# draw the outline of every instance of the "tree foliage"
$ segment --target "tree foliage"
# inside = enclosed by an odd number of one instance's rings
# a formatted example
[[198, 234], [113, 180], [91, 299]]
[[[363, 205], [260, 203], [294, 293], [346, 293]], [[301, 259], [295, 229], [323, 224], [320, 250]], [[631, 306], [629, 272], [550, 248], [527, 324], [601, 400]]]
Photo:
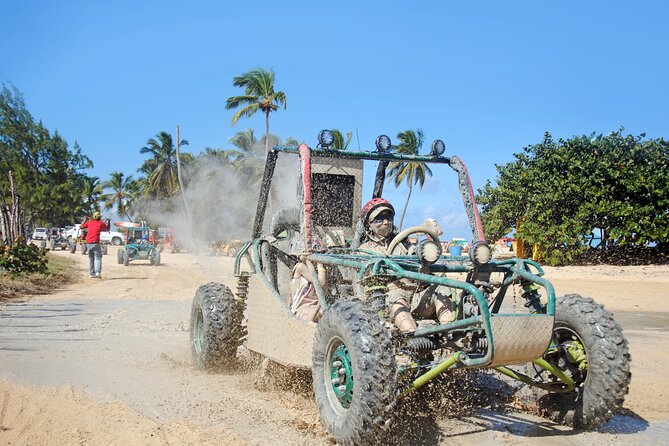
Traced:
[[95, 193], [90, 188], [92, 179], [84, 173], [93, 166], [92, 161], [83, 154], [76, 141], [73, 147], [69, 147], [65, 139], [56, 131], [52, 133], [40, 122], [36, 122], [26, 107], [22, 95], [16, 88], [4, 85], [0, 94], [0, 191], [2, 195], [3, 204], [7, 202], [8, 195], [7, 172], [12, 171], [16, 190], [21, 198], [21, 203], [27, 223], [34, 226], [64, 224], [81, 218], [91, 205], [90, 199]]
[[612, 250], [622, 247], [638, 248], [657, 243], [662, 249], [669, 241], [669, 146], [663, 139], [645, 139], [645, 135], [624, 135], [622, 130], [607, 135], [595, 134], [555, 140], [547, 132], [541, 143], [525, 147], [522, 153], [514, 155], [516, 161], [497, 167], [498, 175], [495, 187], [489, 180], [479, 192], [478, 201], [482, 208], [482, 217], [487, 236], [493, 240], [511, 231], [519, 223], [517, 235], [532, 245], [538, 245], [545, 251], [546, 260], [552, 263], [566, 263], [582, 255], [587, 248], [587, 239], [595, 228], [603, 230], [602, 250]]
[[269, 134], [269, 118], [270, 114], [278, 110], [279, 106], [283, 106], [284, 110], [286, 109], [286, 96], [284, 92], [280, 91], [275, 91], [275, 74], [273, 70], [267, 70], [260, 68], [256, 68], [233, 78], [233, 86], [244, 88], [244, 95], [234, 96], [227, 99], [225, 108], [230, 109], [241, 108], [235, 112], [231, 120], [233, 125], [242, 117], [252, 117], [257, 111], [262, 111], [265, 116], [266, 129], [265, 133], [266, 139], [265, 151], [268, 152], [270, 148]]

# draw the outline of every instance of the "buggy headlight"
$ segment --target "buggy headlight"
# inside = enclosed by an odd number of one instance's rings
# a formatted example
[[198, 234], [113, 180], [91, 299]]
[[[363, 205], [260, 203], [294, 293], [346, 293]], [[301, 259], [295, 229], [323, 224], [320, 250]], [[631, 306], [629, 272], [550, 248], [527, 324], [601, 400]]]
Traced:
[[390, 138], [386, 135], [381, 135], [377, 137], [375, 144], [378, 152], [380, 153], [384, 153], [389, 151], [391, 147], [391, 142]]
[[432, 239], [426, 239], [419, 242], [416, 247], [416, 254], [421, 264], [425, 265], [429, 265], [435, 263], [439, 258], [441, 254], [441, 246], [433, 241]]
[[437, 139], [432, 142], [431, 147], [431, 153], [433, 157], [438, 157], [442, 155], [445, 151], [445, 143], [441, 140]]
[[480, 266], [487, 264], [491, 259], [492, 255], [492, 251], [489, 245], [483, 241], [476, 241], [471, 247], [469, 251], [469, 255], [471, 260], [475, 265]]
[[318, 137], [318, 141], [321, 146], [327, 149], [328, 147], [332, 145], [334, 141], [334, 137], [333, 133], [329, 130], [323, 130], [319, 132]]

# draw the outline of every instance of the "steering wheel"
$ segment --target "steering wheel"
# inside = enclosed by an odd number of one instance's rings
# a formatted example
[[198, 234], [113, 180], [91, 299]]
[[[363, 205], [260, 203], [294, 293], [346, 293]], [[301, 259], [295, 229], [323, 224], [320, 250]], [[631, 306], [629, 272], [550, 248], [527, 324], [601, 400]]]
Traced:
[[391, 255], [396, 246], [402, 241], [406, 239], [410, 235], [416, 233], [424, 233], [430, 236], [430, 237], [437, 245], [437, 246], [441, 247], [441, 243], [437, 235], [433, 230], [426, 227], [416, 226], [418, 227], [411, 227], [404, 230], [397, 234], [390, 243], [386, 251], [387, 255]]

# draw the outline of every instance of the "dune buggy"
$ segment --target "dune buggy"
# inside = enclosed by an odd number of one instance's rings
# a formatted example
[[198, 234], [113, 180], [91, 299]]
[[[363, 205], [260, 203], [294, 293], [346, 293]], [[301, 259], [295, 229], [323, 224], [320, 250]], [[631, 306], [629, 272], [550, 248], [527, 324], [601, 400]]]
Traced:
[[130, 261], [139, 260], [149, 260], [151, 265], [160, 265], [161, 259], [160, 251], [156, 247], [154, 243], [154, 232], [151, 228], [143, 226], [126, 228], [126, 242], [125, 246], [117, 250], [117, 263], [128, 266]]
[[65, 250], [69, 249], [69, 244], [67, 239], [64, 234], [64, 228], [51, 227], [53, 228], [49, 228], [49, 249], [53, 252], [56, 248], [60, 248], [61, 250]]
[[[251, 238], [236, 255], [235, 270], [237, 281], [235, 293], [221, 283], [209, 283], [199, 287], [192, 302], [190, 338], [193, 361], [201, 369], [234, 365], [239, 346], [288, 366], [311, 369], [315, 397], [323, 427], [341, 444], [362, 444], [378, 442], [387, 434], [396, 403], [440, 374], [461, 368], [490, 368], [532, 387], [536, 406], [549, 418], [578, 428], [594, 428], [607, 421], [622, 404], [630, 381], [630, 361], [627, 342], [611, 314], [591, 299], [572, 294], [557, 298], [539, 263], [517, 258], [495, 260], [485, 238], [466, 167], [458, 157], [443, 157], [443, 142], [434, 141], [431, 155], [392, 154], [389, 137], [378, 137], [376, 151], [330, 151], [326, 131], [319, 135], [320, 149], [306, 146], [276, 146], [268, 154]], [[378, 162], [372, 197], [381, 197], [388, 163], [396, 161], [448, 165], [455, 171], [473, 237], [467, 255], [442, 254], [439, 238], [426, 227], [415, 227], [399, 232], [387, 250], [418, 232], [430, 236], [419, 240], [413, 255], [386, 255], [359, 250], [364, 234], [359, 218], [362, 201], [363, 161]], [[398, 333], [388, 316], [385, 301], [388, 283], [403, 278], [424, 286], [441, 285], [450, 288], [457, 314], [454, 321], [442, 324], [430, 319], [418, 321], [418, 330], [409, 334]], [[315, 280], [315, 263], [325, 264], [328, 276], [327, 290], [314, 281], [322, 316], [317, 323], [300, 320], [291, 312], [289, 288], [292, 267], [298, 261], [304, 261]], [[269, 222], [265, 218], [278, 157], [295, 157], [299, 163], [296, 207], [271, 212]]]

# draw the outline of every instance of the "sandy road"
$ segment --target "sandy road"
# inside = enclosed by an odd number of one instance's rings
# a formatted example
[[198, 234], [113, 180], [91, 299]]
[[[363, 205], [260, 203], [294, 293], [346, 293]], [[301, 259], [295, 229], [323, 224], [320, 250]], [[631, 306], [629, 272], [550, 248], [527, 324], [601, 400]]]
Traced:
[[[128, 268], [117, 264], [114, 249], [104, 259], [102, 280], [85, 278], [86, 256], [57, 251], [56, 255], [72, 256], [82, 263], [82, 281], [55, 294], [0, 306], [0, 444], [220, 444], [280, 444], [297, 445], [332, 444], [321, 429], [307, 379], [283, 379], [277, 369], [262, 375], [243, 354], [243, 368], [226, 374], [208, 374], [191, 367], [188, 334], [190, 300], [200, 284], [213, 280], [233, 285], [232, 258], [163, 253], [163, 265], [154, 268], [145, 261], [132, 262]], [[514, 409], [512, 399], [505, 397], [504, 386], [493, 375], [467, 381], [467, 391], [459, 403], [422, 410], [410, 421], [411, 430], [397, 437], [397, 444], [549, 444], [553, 445], [618, 444], [665, 444], [669, 441], [668, 354], [662, 353], [669, 338], [669, 267], [593, 268], [547, 269], [547, 277], [553, 281], [559, 294], [580, 291], [606, 305], [623, 325], [631, 346], [633, 380], [624, 410], [597, 432], [576, 432]], [[500, 395], [482, 401], [480, 395], [492, 392]], [[458, 389], [464, 384], [454, 381], [449, 388]]]

